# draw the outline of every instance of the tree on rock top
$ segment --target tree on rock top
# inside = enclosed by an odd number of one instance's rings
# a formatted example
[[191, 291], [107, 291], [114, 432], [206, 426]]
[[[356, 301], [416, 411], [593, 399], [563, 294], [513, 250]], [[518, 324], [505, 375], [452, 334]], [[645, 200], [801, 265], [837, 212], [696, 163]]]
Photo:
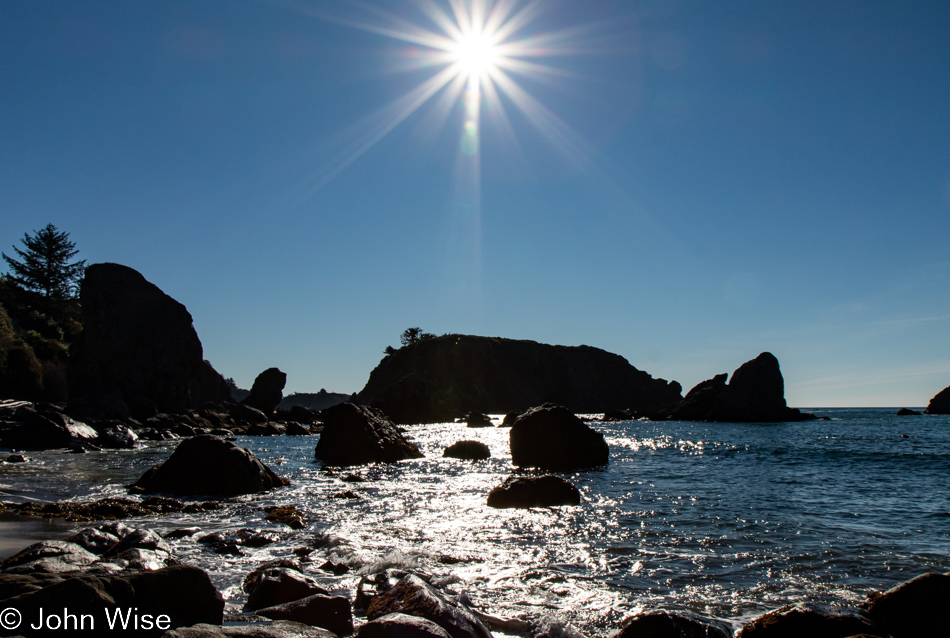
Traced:
[[13, 250], [23, 261], [12, 258], [3, 253], [2, 257], [10, 267], [10, 279], [25, 289], [41, 293], [46, 297], [59, 298], [74, 297], [78, 290], [78, 283], [82, 279], [85, 268], [85, 260], [70, 262], [78, 253], [74, 242], [70, 242], [68, 233], [59, 230], [51, 223], [31, 236], [25, 233], [21, 241], [27, 249], [23, 250], [14, 246]]
[[400, 335], [400, 343], [404, 346], [408, 346], [423, 340], [430, 339], [434, 337], [432, 333], [423, 332], [421, 328], [417, 327], [409, 327]]

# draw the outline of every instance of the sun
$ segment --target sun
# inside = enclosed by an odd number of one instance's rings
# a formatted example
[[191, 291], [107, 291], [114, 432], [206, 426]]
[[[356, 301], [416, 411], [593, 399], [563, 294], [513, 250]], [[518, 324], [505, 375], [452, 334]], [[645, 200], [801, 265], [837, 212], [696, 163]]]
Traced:
[[479, 77], [495, 70], [499, 57], [497, 44], [487, 33], [470, 33], [459, 38], [450, 52], [455, 59], [460, 71], [469, 77]]

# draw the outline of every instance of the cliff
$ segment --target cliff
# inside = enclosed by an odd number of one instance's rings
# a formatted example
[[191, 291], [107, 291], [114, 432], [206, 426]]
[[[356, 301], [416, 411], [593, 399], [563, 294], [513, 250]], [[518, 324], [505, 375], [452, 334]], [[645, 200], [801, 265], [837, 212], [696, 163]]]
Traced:
[[359, 402], [380, 409], [397, 423], [419, 423], [449, 421], [467, 412], [511, 413], [552, 401], [576, 413], [629, 409], [640, 411], [656, 411], [681, 401], [681, 388], [678, 383], [657, 379], [629, 364], [623, 357], [589, 346], [568, 347], [543, 344], [532, 341], [462, 335], [446, 335], [419, 341], [388, 354], [372, 372], [366, 385], [357, 396]]

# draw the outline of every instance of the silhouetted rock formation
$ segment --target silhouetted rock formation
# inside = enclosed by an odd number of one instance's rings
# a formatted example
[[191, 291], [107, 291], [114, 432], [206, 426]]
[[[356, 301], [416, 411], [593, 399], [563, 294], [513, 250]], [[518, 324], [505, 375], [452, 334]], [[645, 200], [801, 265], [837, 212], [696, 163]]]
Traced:
[[509, 477], [499, 486], [492, 489], [488, 496], [487, 505], [496, 508], [517, 508], [550, 507], [580, 504], [580, 494], [578, 489], [569, 481], [553, 475], [547, 475], [538, 477]]
[[668, 410], [659, 411], [658, 417], [676, 420], [730, 422], [775, 422], [798, 421], [814, 419], [814, 415], [803, 413], [796, 409], [787, 407], [784, 395], [784, 382], [777, 359], [770, 353], [766, 352], [745, 363], [736, 370], [727, 385], [727, 374], [721, 374], [696, 385], [679, 404]]
[[654, 411], [673, 405], [682, 398], [679, 383], [656, 379], [630, 365], [623, 357], [589, 346], [555, 346], [529, 341], [461, 335], [445, 335], [419, 341], [399, 349], [384, 358], [372, 372], [366, 385], [358, 395], [359, 401], [382, 410], [397, 423], [419, 423], [451, 421], [460, 415], [471, 412], [510, 413], [552, 401], [574, 412], [598, 412], [626, 408]]
[[478, 441], [470, 440], [462, 440], [451, 445], [444, 450], [443, 457], [467, 460], [482, 460], [490, 458], [490, 450], [486, 444]]
[[248, 396], [240, 402], [243, 404], [258, 409], [268, 415], [272, 414], [282, 399], [282, 391], [286, 383], [286, 374], [277, 368], [269, 368], [258, 375], [255, 380]]
[[278, 476], [246, 448], [241, 448], [214, 435], [199, 435], [182, 441], [171, 456], [162, 465], [149, 469], [134, 485], [146, 493], [164, 493], [182, 495], [234, 495], [260, 492], [289, 484], [286, 480]]
[[283, 398], [278, 406], [279, 408], [290, 409], [296, 406], [300, 406], [318, 411], [323, 410], [353, 399], [355, 395], [349, 395], [340, 393], [328, 392], [322, 388], [318, 393], [293, 393]]
[[878, 636], [882, 635], [873, 624], [871, 620], [856, 610], [841, 610], [813, 603], [801, 603], [794, 605], [788, 605], [763, 615], [742, 627], [736, 635], [737, 638], [771, 638], [788, 636], [839, 637]]
[[620, 630], [613, 634], [610, 638], [732, 638], [732, 628], [726, 623], [701, 617], [691, 612], [656, 610], [642, 613], [629, 620]]
[[202, 357], [202, 347], [192, 324], [192, 318], [184, 306], [165, 294], [135, 270], [117, 264], [105, 263], [88, 266], [81, 287], [81, 298], [83, 331], [72, 350], [70, 358], [70, 403], [84, 406], [100, 416], [126, 418], [136, 409], [146, 413], [133, 415], [144, 419], [156, 412], [180, 412], [206, 401], [228, 401], [230, 393], [222, 377]]
[[872, 594], [868, 602], [868, 615], [888, 633], [895, 638], [914, 638], [924, 636], [941, 636], [947, 633], [947, 620], [945, 610], [950, 608], [950, 574], [929, 573], [921, 575], [884, 592]]
[[900, 408], [896, 413], [897, 416], [920, 416], [921, 412], [914, 410], [906, 408]]
[[512, 464], [521, 467], [532, 467], [553, 470], [565, 470], [606, 465], [609, 457], [609, 449], [603, 435], [593, 430], [566, 408], [549, 403], [526, 411], [515, 420], [509, 435]]
[[392, 422], [380, 411], [370, 407], [346, 402], [325, 410], [321, 414], [324, 425], [320, 438], [315, 448], [315, 457], [333, 465], [354, 465], [377, 462], [394, 462], [405, 459], [423, 457], [422, 453], [400, 433]]
[[925, 411], [926, 414], [950, 414], [950, 385], [933, 397]]

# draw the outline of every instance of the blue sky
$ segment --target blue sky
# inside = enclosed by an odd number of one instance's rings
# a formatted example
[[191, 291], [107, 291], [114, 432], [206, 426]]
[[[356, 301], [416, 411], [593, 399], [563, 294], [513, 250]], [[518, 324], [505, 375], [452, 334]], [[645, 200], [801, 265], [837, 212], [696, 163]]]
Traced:
[[94, 1], [0, 0], [0, 248], [8, 254], [22, 235], [51, 222], [70, 233], [85, 260], [126, 263], [189, 308], [209, 361], [245, 388], [267, 366], [288, 372], [288, 391], [359, 391], [383, 353], [405, 327], [595, 346], [623, 355], [640, 370], [690, 386], [769, 350], [780, 359], [791, 406], [922, 406], [950, 382], [950, 37], [950, 4], [935, 2], [551, 0], [511, 5], [532, 13], [504, 42], [515, 59], [544, 66], [505, 72], [535, 104], [523, 110], [501, 90], [502, 114], [482, 83], [477, 154], [461, 152], [465, 99], [436, 96], [397, 122], [392, 116], [404, 97], [451, 64], [434, 65], [417, 28], [439, 33], [425, 6], [451, 13], [448, 1]]

